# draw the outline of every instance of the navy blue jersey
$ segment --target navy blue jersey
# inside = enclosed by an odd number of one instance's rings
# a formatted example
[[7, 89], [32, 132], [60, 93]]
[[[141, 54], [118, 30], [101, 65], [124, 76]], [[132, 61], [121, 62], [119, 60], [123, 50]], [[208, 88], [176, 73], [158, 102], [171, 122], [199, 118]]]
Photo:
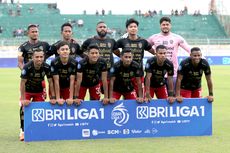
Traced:
[[203, 73], [203, 71], [205, 75], [209, 75], [211, 74], [211, 70], [209, 65], [207, 61], [205, 59], [201, 59], [198, 65], [196, 66], [193, 65], [190, 57], [188, 57], [181, 62], [179, 66], [178, 73], [179, 74], [183, 76], [183, 78], [181, 82], [181, 88], [183, 89], [190, 90], [194, 90], [200, 88], [201, 88], [201, 80]]
[[66, 65], [62, 64], [60, 57], [56, 57], [55, 59], [51, 61], [51, 74], [54, 75], [58, 75], [59, 77], [59, 82], [60, 88], [69, 88], [70, 84], [70, 76], [72, 75], [76, 75], [76, 67], [77, 63], [74, 59], [70, 57]]
[[112, 68], [110, 70], [110, 76], [112, 77], [116, 77], [115, 81], [114, 82], [114, 87], [113, 91], [117, 92], [121, 92], [124, 93], [133, 91], [134, 87], [132, 83], [131, 79], [135, 77], [141, 77], [141, 68], [139, 64], [133, 60], [130, 66], [126, 67], [124, 66], [122, 61], [121, 60], [117, 62], [116, 62]]
[[107, 70], [107, 65], [105, 60], [101, 58], [98, 59], [97, 63], [93, 64], [91, 64], [89, 63], [89, 59], [86, 57], [79, 62], [77, 66], [77, 72], [82, 73], [83, 75], [81, 86], [88, 87], [92, 87], [98, 84], [99, 84], [100, 79], [102, 72], [106, 72]]
[[49, 65], [45, 63], [44, 62], [39, 70], [35, 69], [33, 61], [31, 61], [24, 65], [24, 66], [21, 72], [21, 78], [23, 79], [27, 79], [27, 81], [25, 85], [25, 90], [26, 92], [35, 93], [39, 93], [43, 91], [42, 82], [44, 79], [45, 74], [48, 77], [46, 78], [51, 78], [51, 69]]
[[154, 88], [157, 88], [162, 86], [166, 84], [165, 79], [165, 74], [167, 74], [169, 76], [173, 76], [174, 74], [174, 70], [173, 63], [167, 59], [164, 62], [162, 66], [159, 66], [157, 63], [157, 59], [156, 57], [152, 57], [148, 59], [146, 64], [145, 67], [145, 71], [149, 73], [152, 73], [151, 81], [150, 82], [150, 86]]

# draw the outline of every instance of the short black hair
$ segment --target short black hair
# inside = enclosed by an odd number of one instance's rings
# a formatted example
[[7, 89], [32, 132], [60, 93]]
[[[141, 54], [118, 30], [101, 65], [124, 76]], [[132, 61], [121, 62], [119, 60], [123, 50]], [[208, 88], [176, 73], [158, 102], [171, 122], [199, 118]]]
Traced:
[[131, 48], [125, 47], [127, 48], [123, 48], [121, 52], [121, 55], [124, 55], [126, 53], [131, 53], [129, 52], [133, 53], [132, 52]]
[[200, 51], [202, 50], [198, 47], [194, 47], [192, 48], [191, 49], [191, 53], [195, 51]]
[[104, 21], [100, 21], [96, 24], [98, 25], [102, 23], [106, 24], [105, 23]]
[[126, 23], [126, 29], [130, 24], [134, 23], [138, 26], [139, 26], [139, 22], [133, 18], [131, 18], [127, 20]]
[[27, 28], [27, 31], [31, 30], [29, 29], [34, 27], [38, 28], [40, 26], [37, 24], [29, 24]]
[[33, 54], [32, 52], [33, 56], [35, 52], [43, 52], [45, 54], [43, 49], [39, 48], [35, 48], [34, 50], [33, 48]]
[[87, 49], [89, 52], [91, 49], [95, 49], [99, 50], [99, 48], [97, 44], [93, 43], [94, 44], [90, 44]]
[[71, 24], [67, 22], [67, 23], [62, 24], [61, 29], [61, 31], [63, 31], [65, 26], [71, 27], [72, 30], [72, 25]]
[[62, 46], [66, 45], [70, 46], [69, 43], [70, 42], [64, 41], [60, 41], [57, 45], [57, 50], [59, 50]]
[[166, 46], [162, 45], [158, 45], [156, 48], [156, 52], [160, 50], [158, 49], [166, 49], [167, 50]]
[[168, 17], [162, 17], [160, 20], [160, 24], [165, 21], [171, 23], [171, 19]]

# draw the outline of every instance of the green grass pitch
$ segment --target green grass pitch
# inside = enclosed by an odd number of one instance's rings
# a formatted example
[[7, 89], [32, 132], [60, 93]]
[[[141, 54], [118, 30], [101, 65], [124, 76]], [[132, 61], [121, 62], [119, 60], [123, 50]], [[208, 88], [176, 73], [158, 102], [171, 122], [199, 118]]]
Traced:
[[[230, 66], [212, 66], [212, 75], [214, 86], [214, 96], [215, 100], [213, 104], [213, 136], [187, 137], [180, 137], [148, 138], [116, 139], [85, 140], [63, 141], [29, 142], [31, 143], [20, 142], [18, 138], [19, 130], [19, 107], [18, 103], [19, 95], [19, 77], [20, 73], [18, 69], [0, 69], [0, 118], [0, 153], [47, 153], [113, 153], [184, 153], [230, 153]], [[203, 95], [206, 96], [207, 92], [206, 81], [203, 79]]]

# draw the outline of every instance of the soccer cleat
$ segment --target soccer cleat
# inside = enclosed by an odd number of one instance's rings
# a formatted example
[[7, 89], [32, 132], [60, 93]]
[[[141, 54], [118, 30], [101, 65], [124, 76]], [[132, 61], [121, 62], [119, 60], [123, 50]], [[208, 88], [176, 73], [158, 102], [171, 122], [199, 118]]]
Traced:
[[19, 140], [21, 141], [24, 141], [24, 133], [21, 129], [19, 136]]

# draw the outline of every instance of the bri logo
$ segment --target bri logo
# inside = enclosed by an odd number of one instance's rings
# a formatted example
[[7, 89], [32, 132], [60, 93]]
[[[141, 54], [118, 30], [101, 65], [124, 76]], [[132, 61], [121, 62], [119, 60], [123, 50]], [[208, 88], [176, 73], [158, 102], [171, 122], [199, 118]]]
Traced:
[[128, 111], [124, 106], [122, 102], [121, 104], [113, 108], [111, 115], [111, 119], [115, 121], [114, 122], [115, 125], [120, 127], [127, 123], [129, 119], [129, 115]]
[[44, 115], [45, 117], [45, 113], [44, 109], [33, 109], [32, 112], [32, 122], [42, 122], [46, 119], [45, 118]]

